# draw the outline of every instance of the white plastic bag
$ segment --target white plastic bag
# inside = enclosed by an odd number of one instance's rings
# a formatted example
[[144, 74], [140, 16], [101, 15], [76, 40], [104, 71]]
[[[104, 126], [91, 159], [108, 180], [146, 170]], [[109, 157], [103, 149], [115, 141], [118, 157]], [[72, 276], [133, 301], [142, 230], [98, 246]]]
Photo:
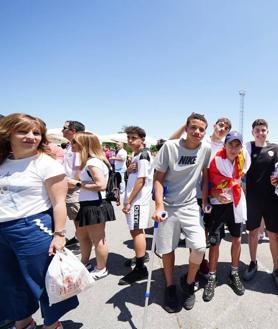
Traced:
[[56, 252], [49, 266], [46, 274], [45, 283], [50, 305], [54, 304], [78, 294], [88, 288], [93, 284], [94, 280], [84, 265], [80, 261], [71, 251], [66, 248], [64, 248], [62, 252]]

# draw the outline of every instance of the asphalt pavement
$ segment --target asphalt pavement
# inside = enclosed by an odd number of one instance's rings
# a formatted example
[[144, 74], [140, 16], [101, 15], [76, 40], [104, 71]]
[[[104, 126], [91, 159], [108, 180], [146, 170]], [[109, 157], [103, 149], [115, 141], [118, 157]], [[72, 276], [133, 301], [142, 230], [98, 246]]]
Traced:
[[[184, 309], [174, 314], [169, 314], [162, 308], [164, 288], [164, 279], [161, 259], [155, 256], [154, 261], [151, 289], [151, 295], [147, 312], [147, 324], [144, 329], [250, 329], [273, 329], [278, 328], [278, 290], [275, 286], [271, 276], [272, 268], [272, 261], [269, 248], [269, 243], [267, 238], [258, 245], [258, 272], [252, 281], [245, 283], [246, 292], [242, 297], [237, 296], [227, 284], [227, 279], [230, 267], [230, 237], [228, 233], [221, 244], [220, 255], [217, 274], [218, 280], [214, 298], [209, 302], [205, 302], [201, 299], [205, 282], [201, 281], [200, 289], [196, 294], [196, 302], [194, 308], [188, 312]], [[118, 280], [130, 270], [124, 266], [125, 259], [133, 257], [132, 242], [121, 207], [115, 207], [117, 220], [107, 224], [107, 238], [110, 253], [108, 262], [109, 276], [94, 283], [93, 287], [79, 295], [80, 306], [67, 314], [61, 319], [65, 329], [115, 329], [134, 328], [142, 329], [145, 298], [146, 280], [130, 286], [118, 286]], [[181, 299], [182, 293], [179, 284], [179, 277], [187, 271], [188, 257], [188, 248], [181, 247], [176, 250], [175, 277], [178, 288], [178, 292]], [[247, 234], [243, 232], [242, 241], [242, 248], [240, 269], [241, 273], [249, 263], [249, 255], [247, 239]], [[43, 324], [39, 310], [34, 317], [38, 324]], [[147, 238], [148, 249], [151, 248], [152, 235], [148, 233]], [[73, 233], [73, 224], [69, 222], [68, 226], [69, 238]], [[95, 255], [92, 249], [91, 257], [93, 265]]]

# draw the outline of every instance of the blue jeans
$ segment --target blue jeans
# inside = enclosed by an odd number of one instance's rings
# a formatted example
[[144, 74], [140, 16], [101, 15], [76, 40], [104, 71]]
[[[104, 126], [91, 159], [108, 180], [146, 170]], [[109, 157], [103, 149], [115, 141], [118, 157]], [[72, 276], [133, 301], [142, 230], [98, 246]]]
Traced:
[[62, 316], [69, 311], [77, 307], [79, 303], [77, 297], [75, 296], [59, 303], [49, 306], [49, 302], [45, 287], [45, 276], [52, 257], [48, 256], [48, 251], [52, 238], [50, 234], [53, 226], [52, 211], [50, 210], [42, 213], [23, 218], [2, 223], [0, 223], [0, 294], [1, 298], [0, 309], [0, 320], [12, 319], [16, 321], [24, 319], [28, 317], [37, 311], [40, 303], [42, 315], [45, 325], [50, 325], [56, 322]]

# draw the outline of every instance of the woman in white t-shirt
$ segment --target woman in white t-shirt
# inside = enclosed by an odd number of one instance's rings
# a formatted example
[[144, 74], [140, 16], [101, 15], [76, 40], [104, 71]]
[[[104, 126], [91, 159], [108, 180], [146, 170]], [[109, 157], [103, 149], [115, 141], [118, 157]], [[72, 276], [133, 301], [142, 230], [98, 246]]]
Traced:
[[105, 237], [105, 222], [115, 220], [114, 210], [111, 202], [106, 200], [106, 188], [111, 167], [104, 153], [99, 140], [96, 135], [88, 132], [78, 132], [72, 141], [72, 151], [80, 153], [80, 157], [81, 163], [80, 167], [81, 171], [80, 177], [80, 181], [72, 179], [69, 182], [80, 188], [80, 209], [77, 216], [78, 225], [77, 232], [77, 237], [80, 243], [81, 253], [82, 256], [81, 261], [90, 269], [90, 263], [89, 263], [92, 246], [95, 245], [96, 261], [96, 265], [92, 273], [93, 279], [99, 279], [109, 275], [106, 266], [108, 255], [108, 249]]
[[45, 126], [41, 120], [26, 114], [15, 113], [4, 117], [0, 122], [0, 258], [0, 295], [6, 300], [0, 304], [0, 322], [7, 319], [16, 320], [15, 328], [20, 329], [24, 328], [31, 329], [36, 328], [35, 322], [32, 318], [32, 314], [36, 312], [40, 305], [44, 320], [43, 329], [62, 329], [63, 327], [59, 320], [64, 314], [78, 305], [78, 299], [74, 297], [49, 307], [49, 302], [45, 287], [45, 275], [53, 254], [56, 250], [61, 251], [65, 244], [65, 229], [66, 211], [65, 198], [67, 187], [63, 166], [46, 154], [49, 150]]

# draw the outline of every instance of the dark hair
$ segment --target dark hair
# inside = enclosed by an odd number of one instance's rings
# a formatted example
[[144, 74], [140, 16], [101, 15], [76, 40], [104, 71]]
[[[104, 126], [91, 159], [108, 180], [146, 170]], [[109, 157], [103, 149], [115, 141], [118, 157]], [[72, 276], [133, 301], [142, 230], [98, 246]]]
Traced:
[[84, 132], [85, 130], [85, 125], [82, 123], [78, 121], [67, 120], [66, 122], [68, 122], [68, 128], [71, 129], [75, 129], [77, 133], [78, 132]]
[[154, 146], [156, 146], [156, 150], [159, 151], [165, 142], [167, 140], [162, 139], [158, 139], [160, 140], [157, 140], [157, 144]]
[[187, 118], [186, 125], [187, 126], [189, 125], [191, 120], [196, 119], [197, 119], [204, 122], [206, 125], [206, 129], [208, 125], [208, 123], [204, 115], [193, 112], [192, 112], [190, 116]]
[[256, 119], [252, 124], [252, 129], [256, 128], [254, 127], [257, 126], [261, 126], [259, 125], [265, 126], [268, 130], [268, 122], [267, 124], [266, 120], [262, 119]]
[[220, 118], [218, 118], [215, 124], [219, 124], [217, 123], [222, 122], [228, 125], [230, 131], [232, 127], [232, 125], [231, 121], [227, 118], [223, 117]]
[[146, 136], [145, 130], [137, 126], [129, 126], [125, 128], [125, 133], [128, 134], [136, 134], [141, 138], [145, 138]]

